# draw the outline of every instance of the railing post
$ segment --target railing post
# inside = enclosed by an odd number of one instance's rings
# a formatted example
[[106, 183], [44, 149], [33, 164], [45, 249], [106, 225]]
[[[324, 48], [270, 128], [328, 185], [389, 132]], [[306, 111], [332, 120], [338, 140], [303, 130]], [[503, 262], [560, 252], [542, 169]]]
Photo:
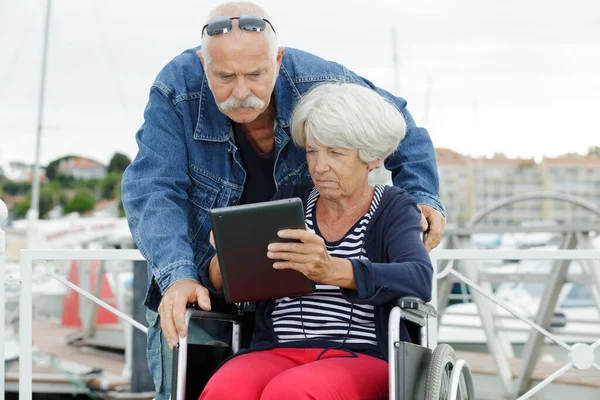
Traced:
[[5, 233], [2, 229], [2, 225], [6, 222], [8, 214], [7, 208], [4, 202], [0, 199], [0, 358], [0, 400], [4, 400], [5, 392], [5, 364], [4, 360], [5, 356], [5, 305], [6, 301], [5, 296], [5, 290], [6, 280], [5, 267], [6, 237]]
[[21, 250], [20, 257], [20, 274], [21, 280], [19, 314], [19, 346], [20, 350], [19, 357], [19, 400], [32, 400], [32, 390], [33, 380], [32, 371], [33, 367], [32, 363], [33, 359], [31, 350], [32, 348], [32, 287], [33, 262], [32, 254], [30, 250]]

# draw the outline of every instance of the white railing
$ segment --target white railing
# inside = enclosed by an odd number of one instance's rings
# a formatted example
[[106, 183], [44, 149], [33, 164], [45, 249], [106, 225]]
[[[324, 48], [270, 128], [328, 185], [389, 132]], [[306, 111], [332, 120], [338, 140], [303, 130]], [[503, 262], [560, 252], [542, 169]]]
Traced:
[[5, 325], [5, 267], [6, 240], [5, 233], [2, 229], [2, 225], [7, 221], [8, 211], [4, 202], [0, 199], [0, 285], [0, 336], [0, 355], [2, 358], [0, 361], [0, 400], [4, 400], [5, 392], [4, 388], [5, 376], [5, 343], [4, 332], [6, 332]]
[[[19, 367], [19, 398], [25, 400], [32, 400], [32, 322], [32, 299], [33, 265], [35, 261], [84, 260], [98, 260], [103, 261], [114, 260], [135, 261], [144, 259], [138, 250], [45, 250], [23, 249], [20, 256], [20, 281], [21, 285], [19, 311], [19, 342], [20, 346]], [[147, 328], [125, 314], [65, 279], [50, 271], [45, 271], [48, 275], [69, 287], [147, 334]]]
[[[542, 381], [536, 384], [517, 400], [525, 400], [530, 398], [570, 369], [585, 370], [594, 368], [600, 371], [600, 365], [594, 362], [595, 351], [600, 345], [600, 338], [591, 345], [577, 343], [571, 346], [523, 314], [517, 311], [513, 307], [473, 280], [453, 268], [453, 264], [449, 264], [446, 268], [436, 274], [437, 280], [452, 275], [475, 291], [495, 304], [503, 308], [515, 317], [569, 352], [569, 362]], [[461, 260], [500, 260], [504, 259], [519, 260], [570, 260], [593, 261], [600, 260], [600, 250], [470, 250], [436, 250], [431, 253], [432, 263], [437, 266], [438, 261], [448, 260], [452, 261]], [[512, 374], [506, 358], [495, 338], [487, 336], [489, 351], [494, 356], [500, 377], [503, 381], [507, 396], [517, 397], [520, 388], [512, 386]], [[484, 325], [485, 319], [481, 318]], [[480, 312], [482, 318], [484, 313]]]

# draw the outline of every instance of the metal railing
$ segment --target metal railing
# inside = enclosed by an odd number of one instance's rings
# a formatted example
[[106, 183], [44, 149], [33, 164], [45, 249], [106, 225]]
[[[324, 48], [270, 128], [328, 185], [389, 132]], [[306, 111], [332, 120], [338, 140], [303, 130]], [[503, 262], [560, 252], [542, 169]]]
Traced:
[[[484, 287], [478, 282], [453, 268], [453, 264], [449, 264], [435, 275], [437, 280], [442, 279], [449, 275], [453, 276], [476, 292], [473, 297], [477, 299], [478, 295], [503, 308], [515, 317], [531, 327], [532, 332], [537, 332], [565, 349], [569, 355], [569, 361], [562, 367], [520, 396], [520, 380], [513, 383], [511, 370], [508, 362], [508, 358], [502, 348], [502, 344], [492, 332], [497, 332], [492, 313], [487, 316], [485, 311], [479, 310], [487, 337], [489, 351], [493, 357], [505, 390], [505, 395], [520, 400], [525, 400], [530, 398], [570, 369], [585, 370], [594, 368], [600, 371], [600, 366], [594, 361], [595, 351], [600, 345], [600, 337], [591, 345], [580, 343], [569, 345], [564, 341], [520, 312], [516, 311], [512, 306]], [[436, 250], [431, 253], [431, 259], [435, 266], [439, 261], [474, 260], [500, 260], [504, 259], [519, 260], [567, 260], [596, 261], [600, 260], [600, 250], [460, 250]], [[535, 363], [538, 359], [525, 361]], [[484, 316], [492, 317], [487, 320]]]
[[[32, 369], [32, 326], [33, 322], [32, 303], [33, 265], [35, 261], [84, 260], [96, 260], [105, 261], [112, 260], [135, 261], [144, 259], [138, 250], [47, 250], [23, 249], [20, 255], [20, 281], [21, 285], [19, 307], [19, 342], [20, 346], [19, 367], [19, 398], [25, 400], [32, 400], [32, 384], [33, 380]], [[147, 328], [130, 317], [55, 273], [46, 269], [46, 274], [79, 293], [143, 332], [147, 334]]]
[[0, 361], [0, 400], [4, 400], [5, 393], [4, 389], [5, 373], [5, 341], [4, 332], [6, 332], [5, 321], [5, 305], [6, 301], [5, 294], [5, 268], [6, 240], [5, 233], [2, 229], [2, 226], [7, 219], [8, 214], [8, 210], [4, 202], [0, 199], [0, 285], [0, 333], [2, 336], [0, 339], [0, 356], [3, 358]]

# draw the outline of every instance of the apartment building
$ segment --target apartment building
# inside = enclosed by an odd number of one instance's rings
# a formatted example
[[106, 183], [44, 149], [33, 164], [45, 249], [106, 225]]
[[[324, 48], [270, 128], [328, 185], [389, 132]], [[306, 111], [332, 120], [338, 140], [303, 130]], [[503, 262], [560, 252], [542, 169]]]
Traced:
[[[590, 154], [586, 156], [576, 155], [568, 155], [555, 158], [544, 158], [540, 164], [544, 178], [544, 189], [552, 191], [566, 193], [586, 201], [597, 208], [600, 208], [600, 157]], [[590, 214], [584, 208], [561, 202], [545, 203], [545, 214], [549, 219], [561, 221], [589, 222]]]
[[[440, 195], [445, 205], [449, 223], [463, 224], [469, 220], [477, 213], [496, 201], [517, 195], [539, 192], [554, 192], [570, 194], [600, 208], [600, 157], [591, 151], [587, 156], [569, 154], [556, 158], [545, 158], [539, 163], [532, 159], [509, 158], [501, 154], [488, 158], [472, 158], [445, 148], [437, 148], [436, 153], [440, 177]], [[543, 201], [531, 200], [498, 209], [483, 220], [484, 224], [521, 224], [525, 222], [549, 221], [568, 222], [590, 222], [590, 214], [585, 209], [568, 203], [550, 200]]]

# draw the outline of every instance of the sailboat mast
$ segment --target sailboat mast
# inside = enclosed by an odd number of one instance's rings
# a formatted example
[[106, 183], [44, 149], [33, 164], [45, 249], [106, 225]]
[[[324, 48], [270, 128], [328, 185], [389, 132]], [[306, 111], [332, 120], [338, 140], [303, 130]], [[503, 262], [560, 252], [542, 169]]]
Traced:
[[45, 23], [42, 54], [41, 74], [39, 94], [39, 100], [37, 122], [36, 141], [35, 160], [32, 187], [32, 194], [30, 208], [28, 212], [30, 221], [39, 219], [39, 204], [40, 182], [40, 159], [41, 133], [43, 124], [43, 120], [45, 93], [45, 84], [47, 60], [50, 25], [51, 6], [52, 2], [51, 0], [47, 0]]
[[394, 96], [400, 96], [400, 87], [399, 64], [399, 58], [397, 46], [397, 40], [396, 29], [393, 25], [391, 29], [392, 39], [392, 43], [393, 65], [394, 89]]

